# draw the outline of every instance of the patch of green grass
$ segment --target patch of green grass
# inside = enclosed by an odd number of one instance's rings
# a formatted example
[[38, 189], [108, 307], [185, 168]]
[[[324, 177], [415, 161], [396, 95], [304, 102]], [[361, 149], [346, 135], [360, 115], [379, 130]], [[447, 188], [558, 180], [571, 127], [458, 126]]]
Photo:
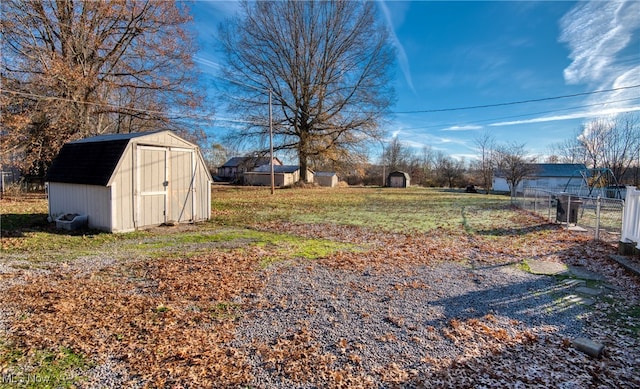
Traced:
[[161, 313], [168, 312], [171, 308], [163, 304], [159, 304], [154, 310], [154, 312], [159, 313]]
[[[250, 246], [267, 247], [274, 252], [276, 256], [289, 258], [298, 257], [310, 259], [325, 257], [339, 251], [359, 249], [355, 245], [321, 239], [306, 238], [287, 234], [263, 232], [251, 229], [233, 228], [225, 228], [220, 230], [178, 234], [169, 236], [162, 235], [146, 239], [140, 242], [130, 242], [125, 248], [149, 253], [154, 251], [156, 255], [167, 255], [167, 250], [194, 245], [210, 244], [218, 248], [245, 248]], [[185, 255], [182, 251], [178, 255]]]
[[[112, 234], [95, 231], [76, 231], [69, 233], [54, 230], [52, 231], [29, 231], [22, 233], [22, 237], [15, 237], [7, 238], [15, 241], [15, 244], [11, 245], [7, 242], [3, 242], [3, 251], [10, 253], [23, 253], [29, 254], [31, 261], [52, 261], [69, 260], [94, 253], [103, 246], [129, 240], [139, 239], [150, 234], [145, 231], [140, 231], [118, 234]], [[41, 256], [44, 252], [46, 255]]]
[[323, 223], [358, 226], [394, 232], [428, 231], [437, 228], [458, 229], [464, 221], [461, 212], [462, 208], [469, 214], [467, 222], [468, 228], [479, 229], [494, 227], [498, 220], [502, 225], [511, 221], [505, 217], [495, 219], [494, 213], [504, 210], [509, 211], [510, 204], [507, 196], [465, 194], [459, 191], [414, 187], [401, 189], [393, 188], [328, 188], [293, 190], [278, 190], [274, 195], [270, 195], [267, 189], [242, 192], [224, 190], [214, 191], [213, 214], [215, 223], [250, 225], [274, 220], [301, 223], [319, 224]]
[[91, 366], [82, 355], [76, 353], [71, 349], [62, 347], [56, 351], [37, 351], [27, 354], [15, 347], [4, 343], [0, 343], [0, 386], [3, 389], [16, 388], [37, 389], [70, 388], [76, 387], [82, 378], [79, 373]]
[[524, 260], [516, 265], [516, 268], [528, 273], [531, 273], [531, 269], [530, 266], [526, 260]]
[[222, 321], [229, 320], [235, 320], [241, 317], [242, 314], [241, 305], [236, 303], [228, 302], [219, 302], [213, 306], [208, 309], [210, 314], [213, 319]]

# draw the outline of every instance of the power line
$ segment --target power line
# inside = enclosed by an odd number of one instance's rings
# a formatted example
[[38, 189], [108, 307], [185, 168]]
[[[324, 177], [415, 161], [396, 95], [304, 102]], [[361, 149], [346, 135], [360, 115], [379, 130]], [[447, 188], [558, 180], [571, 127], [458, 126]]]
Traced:
[[633, 85], [631, 86], [627, 86], [615, 88], [599, 90], [574, 94], [550, 97], [518, 101], [482, 105], [461, 107], [446, 108], [426, 110], [404, 111], [398, 111], [392, 112], [398, 114], [430, 113], [475, 109], [514, 105], [545, 101], [567, 98], [582, 96], [628, 89], [640, 87], [640, 85]]
[[[613, 100], [604, 102], [558, 109], [537, 112], [531, 113], [507, 116], [496, 118], [492, 118], [479, 120], [463, 124], [462, 125], [470, 125], [489, 122], [493, 122], [501, 120], [517, 118], [551, 113], [563, 111], [567, 111], [575, 109], [606, 105], [607, 104], [631, 101], [640, 99], [640, 97], [631, 98], [618, 100]], [[401, 129], [404, 130], [431, 129], [435, 128], [450, 127], [454, 125], [461, 125], [460, 123], [452, 123], [448, 124], [443, 124], [426, 126], [403, 128]]]
[[[640, 87], [640, 83], [636, 85], [625, 86], [614, 88], [591, 91], [567, 95], [557, 96], [535, 99], [517, 101], [483, 105], [462, 107], [447, 108], [427, 110], [405, 111], [391, 111], [390, 114], [403, 114], [426, 113], [446, 112], [453, 111], [487, 108], [522, 104], [536, 102], [555, 100], [559, 99], [583, 96], [629, 89]], [[229, 82], [256, 90], [263, 89], [218, 75], [213, 75], [214, 78], [218, 78]], [[357, 113], [370, 113], [368, 112], [350, 111], [348, 112]], [[619, 100], [623, 102], [627, 100]], [[601, 104], [593, 104], [597, 106]], [[610, 101], [613, 102], [620, 102], [618, 101]]]
[[[0, 93], [8, 93], [21, 96], [39, 99], [59, 101], [96, 106], [97, 107], [108, 108], [117, 110], [121, 110], [162, 116], [166, 115], [167, 111], [158, 111], [146, 109], [122, 106], [106, 103], [101, 103], [85, 101], [79, 101], [67, 98], [34, 94], [35, 93], [24, 92], [0, 88]], [[209, 116], [201, 115], [185, 114], [173, 119], [176, 120], [183, 118], [189, 118], [205, 120], [213, 120], [213, 118]]]

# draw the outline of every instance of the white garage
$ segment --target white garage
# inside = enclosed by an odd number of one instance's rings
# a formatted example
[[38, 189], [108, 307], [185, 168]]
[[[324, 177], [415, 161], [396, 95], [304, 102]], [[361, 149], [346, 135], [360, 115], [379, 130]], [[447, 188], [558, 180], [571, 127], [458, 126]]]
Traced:
[[211, 178], [198, 147], [167, 130], [152, 132], [102, 135], [65, 144], [49, 169], [46, 179], [48, 191], [49, 215], [52, 220], [67, 214], [87, 215], [88, 227], [113, 232], [122, 232], [169, 223], [190, 223], [209, 219], [211, 211]]

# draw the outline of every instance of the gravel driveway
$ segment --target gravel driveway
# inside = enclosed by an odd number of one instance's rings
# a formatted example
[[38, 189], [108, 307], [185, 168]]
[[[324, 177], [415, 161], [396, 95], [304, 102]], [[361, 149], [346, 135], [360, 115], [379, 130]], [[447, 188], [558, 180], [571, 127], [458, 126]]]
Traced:
[[[552, 333], [555, 337], [568, 338], [582, 335], [583, 323], [579, 318], [587, 313], [581, 305], [562, 306], [557, 302], [563, 287], [555, 278], [530, 274], [512, 265], [496, 266], [474, 269], [457, 262], [439, 263], [407, 270], [368, 271], [358, 272], [336, 269], [320, 262], [281, 263], [266, 272], [267, 285], [260, 295], [253, 296], [251, 308], [239, 323], [235, 347], [252, 349], [249, 353], [255, 379], [251, 384], [257, 387], [320, 387], [330, 384], [376, 386], [413, 382], [412, 386], [430, 386], [429, 382], [437, 386], [438, 381], [426, 378], [442, 373], [442, 368], [454, 360], [487, 353], [477, 347], [497, 347], [494, 352], [498, 354], [505, 343], [520, 344]], [[461, 341], [475, 336], [479, 342]]]

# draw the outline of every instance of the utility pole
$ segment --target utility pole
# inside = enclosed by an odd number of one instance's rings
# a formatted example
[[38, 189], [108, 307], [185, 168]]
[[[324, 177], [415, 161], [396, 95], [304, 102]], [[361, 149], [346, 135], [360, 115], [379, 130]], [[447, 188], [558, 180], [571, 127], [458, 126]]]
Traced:
[[275, 188], [274, 167], [273, 144], [273, 135], [272, 112], [272, 91], [273, 90], [269, 89], [269, 122], [270, 144], [270, 169], [271, 191], [272, 196], [275, 192]]

